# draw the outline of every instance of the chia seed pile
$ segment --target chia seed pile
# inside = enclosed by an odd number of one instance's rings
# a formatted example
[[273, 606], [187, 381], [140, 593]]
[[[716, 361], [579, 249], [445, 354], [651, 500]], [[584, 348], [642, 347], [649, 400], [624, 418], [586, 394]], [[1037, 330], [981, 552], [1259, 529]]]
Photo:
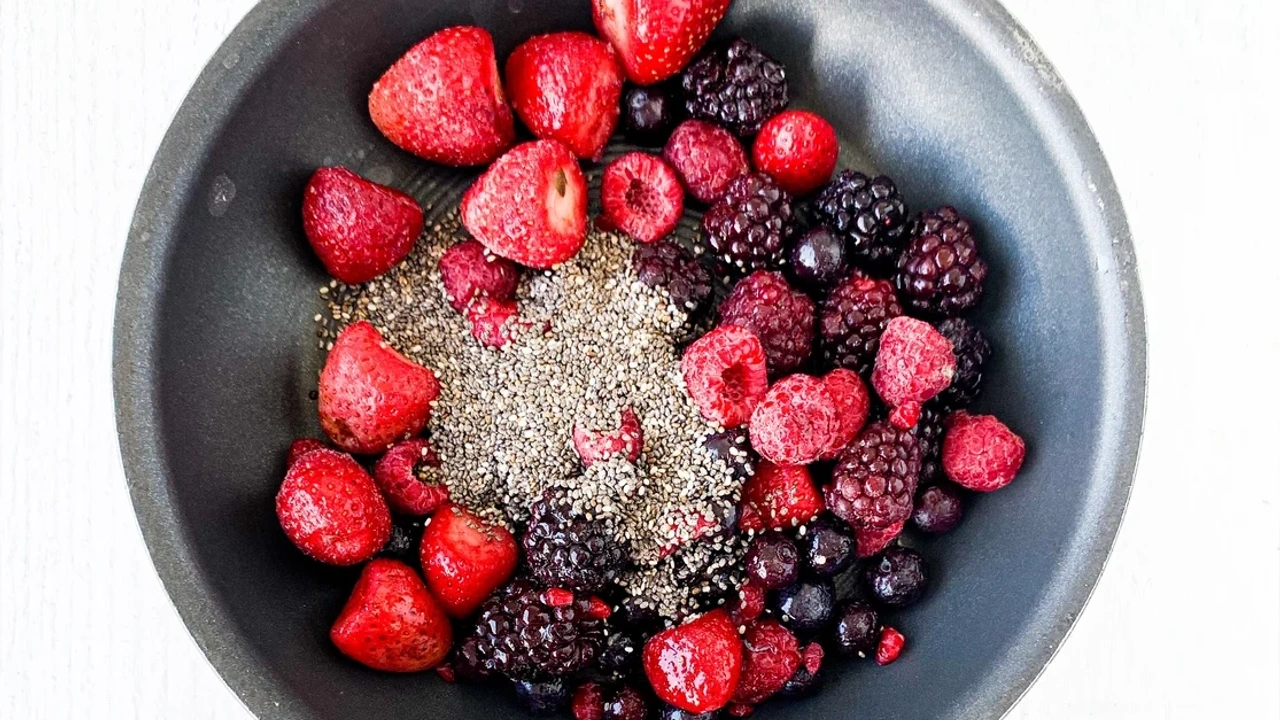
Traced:
[[[738, 500], [741, 482], [703, 447], [704, 439], [721, 428], [704, 421], [684, 389], [676, 343], [690, 320], [662, 289], [652, 289], [637, 280], [628, 263], [633, 241], [611, 233], [592, 232], [578, 256], [554, 270], [528, 274], [518, 289], [519, 319], [507, 324], [511, 342], [499, 349], [485, 347], [471, 337], [465, 318], [451, 310], [439, 274], [439, 259], [450, 246], [468, 237], [453, 211], [425, 231], [412, 254], [397, 268], [368, 284], [353, 287], [334, 282], [320, 289], [329, 306], [329, 318], [322, 318], [322, 337], [334, 337], [343, 326], [361, 320], [371, 321], [391, 346], [438, 374], [442, 390], [427, 428], [442, 465], [432, 474], [448, 486], [453, 500], [488, 518], [513, 527], [527, 521], [531, 504], [549, 491], [565, 496], [586, 519], [603, 519], [618, 543], [629, 547], [635, 568], [623, 574], [618, 583], [631, 596], [669, 619], [684, 616], [708, 596], [723, 596], [737, 588], [731, 570], [740, 565], [741, 543], [732, 538], [690, 543], [700, 521], [719, 524]], [[616, 428], [621, 410], [633, 407], [643, 429], [644, 453], [636, 465], [617, 457], [582, 468], [570, 438], [575, 422], [595, 431]], [[666, 549], [680, 547], [667, 558]]]

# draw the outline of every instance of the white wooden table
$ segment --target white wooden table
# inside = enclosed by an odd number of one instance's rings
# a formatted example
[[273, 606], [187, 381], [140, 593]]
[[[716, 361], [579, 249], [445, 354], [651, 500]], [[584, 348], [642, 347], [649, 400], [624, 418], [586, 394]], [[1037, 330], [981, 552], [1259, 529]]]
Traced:
[[[1137, 240], [1151, 339], [1151, 400], [1146, 444], [1131, 508], [1113, 560], [1090, 606], [1059, 656], [1012, 715], [1020, 720], [1215, 718], [1246, 720], [1280, 718], [1280, 464], [1277, 460], [1280, 274], [1276, 206], [1280, 88], [1280, 4], [1273, 0], [1008, 0], [1008, 5], [1052, 58], [1088, 114], [1118, 176]], [[134, 521], [117, 454], [110, 387], [110, 340], [116, 273], [137, 191], [166, 126], [206, 59], [253, 3], [247, 0], [0, 0], [0, 718], [248, 719], [248, 714], [200, 655], [162, 591]]]

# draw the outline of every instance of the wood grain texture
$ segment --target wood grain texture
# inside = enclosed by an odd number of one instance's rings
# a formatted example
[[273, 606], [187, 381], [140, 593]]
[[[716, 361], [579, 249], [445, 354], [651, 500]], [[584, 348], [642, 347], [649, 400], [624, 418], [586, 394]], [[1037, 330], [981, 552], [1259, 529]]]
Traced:
[[[1280, 67], [1280, 7], [1272, 0], [1010, 0], [1006, 3], [1046, 51], [1082, 104], [1113, 164], [1136, 234], [1150, 324], [1151, 377], [1148, 431], [1135, 494], [1114, 558], [1092, 603], [1054, 663], [1012, 715], [1017, 719], [1280, 718], [1280, 511], [1275, 443], [1280, 431], [1276, 375], [1280, 353], [1274, 309], [1280, 259], [1272, 216], [1279, 154], [1276, 69]], [[0, 718], [247, 719], [248, 714], [205, 662], [169, 603], [148, 560], [125, 490], [114, 431], [110, 379], [110, 341], [116, 274], [137, 191], [163, 132], [206, 59], [252, 4], [251, 0], [0, 0]]]

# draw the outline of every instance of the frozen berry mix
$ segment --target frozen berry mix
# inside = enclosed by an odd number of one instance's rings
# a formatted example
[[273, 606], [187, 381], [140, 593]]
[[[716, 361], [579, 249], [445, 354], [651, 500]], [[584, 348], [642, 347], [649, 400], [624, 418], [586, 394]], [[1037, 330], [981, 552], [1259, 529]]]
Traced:
[[[839, 672], [840, 658], [888, 665], [909, 650], [895, 613], [927, 598], [931, 567], [915, 540], [958, 530], [965, 505], [1014, 481], [1027, 458], [1026, 441], [1001, 420], [972, 408], [985, 384], [993, 343], [967, 313], [990, 288], [978, 228], [952, 206], [911, 216], [899, 187], [887, 175], [840, 168], [838, 128], [818, 110], [792, 110], [787, 70], [765, 47], [734, 37], [706, 47], [730, 0], [595, 0], [595, 34], [567, 30], [531, 37], [500, 58], [486, 29], [444, 28], [410, 49], [370, 89], [370, 118], [391, 143], [429, 163], [476, 167], [477, 176], [456, 205], [430, 205], [343, 168], [319, 168], [302, 193], [302, 231], [332, 280], [319, 289], [327, 310], [316, 318], [324, 360], [315, 397], [322, 438], [299, 438], [289, 447], [275, 506], [284, 535], [313, 562], [361, 567], [349, 599], [331, 625], [330, 639], [344, 656], [379, 671], [411, 673], [433, 669], [449, 683], [502, 679], [525, 712], [587, 720], [699, 720], [747, 716], [772, 698], [811, 696]], [[641, 153], [613, 145], [616, 135], [651, 149]]]

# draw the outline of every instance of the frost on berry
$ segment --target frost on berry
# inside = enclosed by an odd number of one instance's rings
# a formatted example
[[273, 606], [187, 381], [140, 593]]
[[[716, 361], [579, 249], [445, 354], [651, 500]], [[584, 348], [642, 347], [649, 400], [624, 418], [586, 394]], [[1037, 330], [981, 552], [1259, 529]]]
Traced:
[[980, 492], [990, 492], [1004, 487], [1012, 481], [1022, 466], [1026, 451], [1024, 441], [996, 418], [989, 415], [970, 415], [964, 412], [957, 412], [950, 418], [950, 426], [943, 442], [942, 463], [945, 473], [956, 483], [968, 489]]

